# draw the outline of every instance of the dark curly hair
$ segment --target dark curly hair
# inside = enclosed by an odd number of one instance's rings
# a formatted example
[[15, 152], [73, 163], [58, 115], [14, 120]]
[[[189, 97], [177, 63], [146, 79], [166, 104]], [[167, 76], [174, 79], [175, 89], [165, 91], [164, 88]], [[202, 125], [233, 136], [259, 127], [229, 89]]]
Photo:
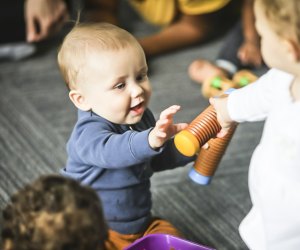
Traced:
[[10, 202], [3, 211], [2, 240], [3, 250], [100, 250], [104, 249], [104, 242], [107, 237], [107, 227], [103, 217], [102, 208], [101, 203], [96, 193], [91, 188], [81, 185], [74, 180], [55, 175], [51, 175], [41, 177], [33, 183], [26, 186], [21, 190], [12, 196]]

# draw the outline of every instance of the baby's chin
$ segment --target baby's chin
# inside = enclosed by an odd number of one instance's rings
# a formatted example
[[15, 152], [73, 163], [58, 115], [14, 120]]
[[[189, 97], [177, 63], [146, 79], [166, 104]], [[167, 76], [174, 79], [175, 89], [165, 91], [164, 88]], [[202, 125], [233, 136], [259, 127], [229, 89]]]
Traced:
[[143, 113], [142, 115], [141, 113], [141, 115], [133, 117], [131, 117], [131, 118], [127, 120], [126, 124], [130, 125], [134, 125], [140, 122], [142, 118]]

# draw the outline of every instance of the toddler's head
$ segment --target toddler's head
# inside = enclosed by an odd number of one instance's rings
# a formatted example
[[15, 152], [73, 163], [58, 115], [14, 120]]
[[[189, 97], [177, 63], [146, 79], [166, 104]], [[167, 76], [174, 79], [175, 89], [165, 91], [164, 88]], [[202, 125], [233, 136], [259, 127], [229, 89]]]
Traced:
[[76, 107], [84, 111], [92, 111], [110, 121], [117, 124], [133, 124], [139, 122], [148, 104], [151, 93], [151, 89], [147, 74], [148, 69], [144, 53], [137, 40], [128, 32], [116, 26], [105, 23], [83, 23], [75, 26], [65, 38], [58, 53], [58, 63], [64, 79], [70, 90], [69, 97]]
[[107, 228], [102, 213], [102, 208], [101, 203], [96, 193], [89, 187], [82, 186], [76, 181], [59, 176], [50, 176], [41, 177], [33, 183], [26, 186], [10, 198], [11, 200], [3, 212], [2, 238], [3, 244], [3, 250], [83, 250], [91, 249], [92, 250], [100, 250], [104, 249], [104, 242], [107, 236]]
[[275, 67], [294, 74], [299, 71], [300, 47], [300, 0], [255, 0], [256, 27], [261, 37], [261, 46], [262, 54], [267, 65], [271, 67]]

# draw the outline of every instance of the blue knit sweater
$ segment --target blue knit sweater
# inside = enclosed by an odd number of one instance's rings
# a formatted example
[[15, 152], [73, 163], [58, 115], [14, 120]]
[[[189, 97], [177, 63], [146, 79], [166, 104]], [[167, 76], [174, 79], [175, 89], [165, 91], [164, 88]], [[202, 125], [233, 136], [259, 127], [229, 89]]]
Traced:
[[65, 168], [60, 171], [65, 176], [73, 178], [85, 185], [91, 186], [98, 194], [102, 202], [105, 216], [111, 230], [124, 234], [134, 234], [142, 232], [146, 229], [151, 218], [151, 205], [150, 178], [154, 172], [174, 168], [178, 166], [182, 166], [195, 159], [185, 157], [178, 152], [174, 145], [173, 140], [169, 140], [163, 147], [158, 150], [153, 150], [148, 143], [148, 135], [152, 128], [155, 124], [155, 120], [150, 110], [146, 110], [141, 121], [133, 126], [114, 124], [92, 112], [88, 112], [78, 111], [78, 120], [67, 144], [68, 159]]

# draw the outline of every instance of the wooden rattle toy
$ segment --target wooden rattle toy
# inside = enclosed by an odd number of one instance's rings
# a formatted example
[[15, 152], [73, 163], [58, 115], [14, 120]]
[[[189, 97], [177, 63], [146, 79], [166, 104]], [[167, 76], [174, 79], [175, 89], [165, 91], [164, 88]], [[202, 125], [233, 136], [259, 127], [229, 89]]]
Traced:
[[222, 94], [227, 90], [231, 88], [233, 88], [237, 89], [245, 86], [253, 82], [257, 79], [257, 76], [255, 75], [251, 72], [247, 70], [241, 70], [236, 73], [233, 76], [232, 80], [229, 79], [223, 76], [215, 76], [206, 80], [203, 84], [202, 87], [202, 95], [206, 98], [208, 98], [221, 95]]

